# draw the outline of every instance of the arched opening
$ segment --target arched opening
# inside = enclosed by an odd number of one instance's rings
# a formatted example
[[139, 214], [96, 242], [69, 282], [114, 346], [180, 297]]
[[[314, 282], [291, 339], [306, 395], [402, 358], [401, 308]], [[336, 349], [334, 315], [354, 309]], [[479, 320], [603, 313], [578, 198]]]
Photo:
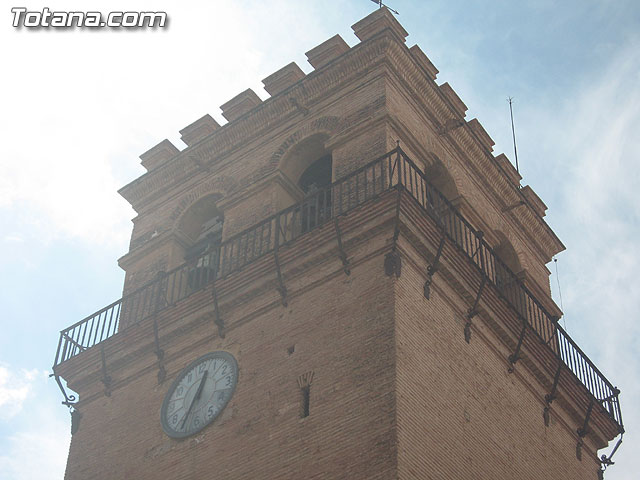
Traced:
[[426, 196], [426, 208], [430, 210], [442, 226], [458, 245], [463, 245], [465, 242], [465, 230], [456, 217], [453, 212], [450, 205], [459, 195], [455, 182], [450, 174], [436, 155], [432, 155], [432, 163], [425, 168], [424, 174], [431, 187], [427, 187]]
[[305, 194], [305, 196], [316, 192], [317, 191], [330, 185], [332, 181], [332, 158], [330, 154], [327, 154], [316, 160], [302, 173], [298, 182], [298, 185]]
[[301, 230], [303, 233], [310, 230], [316, 226], [321, 224], [331, 218], [331, 199], [332, 197], [330, 188], [332, 177], [332, 156], [328, 154], [314, 161], [302, 174], [298, 182], [298, 186], [304, 191], [305, 198], [300, 207], [300, 216]]
[[194, 264], [188, 272], [187, 285], [192, 290], [196, 290], [205, 285], [214, 278], [218, 266], [219, 256], [219, 247], [222, 241], [222, 233], [224, 218], [223, 214], [218, 208], [216, 204], [220, 197], [217, 193], [203, 198], [194, 203], [183, 215], [179, 224], [179, 229], [189, 239], [191, 244], [185, 251], [184, 261]]
[[328, 136], [321, 134], [316, 134], [304, 140], [292, 148], [291, 152], [282, 160], [281, 169], [295, 184], [299, 188], [303, 200], [293, 213], [292, 227], [303, 233], [325, 222], [331, 218], [331, 194], [330, 187], [333, 177], [333, 166], [331, 153], [323, 146]]
[[330, 184], [332, 177], [331, 153], [326, 149], [324, 145], [328, 137], [326, 134], [315, 134], [301, 141], [293, 147], [290, 150], [282, 159], [279, 166], [280, 170], [295, 184], [302, 190], [302, 193], [308, 193], [305, 189], [310, 188], [314, 183], [318, 189], [320, 184]]
[[440, 160], [434, 155], [434, 162], [427, 167], [424, 172], [427, 179], [447, 200], [451, 201], [458, 197], [459, 194], [455, 182]]
[[496, 232], [500, 243], [492, 250], [496, 258], [494, 269], [494, 280], [497, 288], [512, 304], [521, 315], [526, 319], [528, 310], [524, 293], [519, 283], [517, 274], [521, 272], [522, 268], [517, 253], [511, 243], [501, 232]]
[[500, 242], [497, 247], [494, 248], [494, 253], [503, 263], [507, 267], [515, 274], [519, 273], [522, 269], [518, 256], [514, 248], [510, 242], [500, 232], [499, 236]]

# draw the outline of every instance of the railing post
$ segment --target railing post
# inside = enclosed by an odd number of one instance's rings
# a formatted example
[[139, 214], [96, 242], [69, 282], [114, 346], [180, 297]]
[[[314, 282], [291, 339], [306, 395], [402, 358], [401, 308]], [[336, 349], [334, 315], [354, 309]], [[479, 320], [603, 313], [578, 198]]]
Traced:
[[61, 363], [60, 357], [60, 353], [62, 345], [63, 337], [62, 333], [61, 331], [59, 338], [58, 346], [57, 347], [53, 366], [54, 368], [60, 363]]

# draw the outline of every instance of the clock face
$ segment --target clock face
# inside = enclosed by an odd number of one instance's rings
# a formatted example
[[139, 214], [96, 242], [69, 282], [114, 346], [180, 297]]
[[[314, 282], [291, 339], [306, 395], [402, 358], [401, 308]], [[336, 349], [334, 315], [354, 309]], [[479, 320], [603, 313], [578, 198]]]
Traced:
[[207, 354], [199, 358], [187, 366], [178, 376], [165, 396], [161, 410], [161, 420], [163, 429], [171, 438], [182, 438], [195, 434], [214, 421], [228, 403], [235, 389], [238, 376], [238, 367], [235, 358], [227, 352], [219, 351]]

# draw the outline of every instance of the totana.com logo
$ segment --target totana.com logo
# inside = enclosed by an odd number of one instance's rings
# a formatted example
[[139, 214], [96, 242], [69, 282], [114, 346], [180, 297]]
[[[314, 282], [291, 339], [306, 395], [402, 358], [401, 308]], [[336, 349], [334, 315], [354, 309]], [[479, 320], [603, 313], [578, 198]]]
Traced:
[[49, 28], [96, 27], [125, 28], [166, 27], [168, 18], [166, 12], [148, 12], [118, 11], [108, 12], [105, 16], [101, 12], [57, 11], [51, 11], [46, 7], [39, 11], [29, 11], [24, 7], [14, 7], [10, 10], [13, 14], [13, 27], [26, 27], [30, 28], [39, 27]]

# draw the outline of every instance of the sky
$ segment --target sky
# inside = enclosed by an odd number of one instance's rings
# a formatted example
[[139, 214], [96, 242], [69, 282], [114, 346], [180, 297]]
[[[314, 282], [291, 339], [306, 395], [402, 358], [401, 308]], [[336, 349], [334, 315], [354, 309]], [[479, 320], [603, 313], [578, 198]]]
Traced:
[[[261, 80], [293, 60], [307, 73], [311, 70], [304, 53], [338, 32], [351, 47], [359, 42], [349, 27], [378, 7], [368, 0], [318, 1], [301, 0], [176, 2], [131, 0], [126, 2], [86, 1], [27, 2], [28, 10], [94, 10], [167, 11], [170, 26], [164, 29], [29, 30], [12, 28], [11, 2], [0, 15], [0, 145], [0, 327], [0, 479], [63, 479], [70, 438], [70, 417], [50, 373], [59, 331], [120, 297], [124, 275], [116, 260], [127, 252], [134, 212], [116, 190], [144, 173], [137, 157], [166, 137], [183, 150], [178, 131], [208, 112], [221, 124], [225, 123], [218, 107], [248, 87], [266, 99]], [[546, 219], [567, 248], [549, 266], [554, 300], [564, 308], [563, 325], [604, 374], [621, 389], [622, 412], [627, 434], [605, 478], [623, 480], [637, 478], [636, 461], [640, 451], [640, 275], [640, 205], [637, 188], [640, 183], [640, 3], [635, 0], [432, 0], [428, 1], [388, 0], [409, 35], [406, 45], [418, 44], [440, 71], [437, 83], [449, 82], [469, 108], [466, 119], [478, 118], [496, 143], [494, 151], [514, 159], [507, 97], [513, 97], [520, 173], [549, 207]]]

